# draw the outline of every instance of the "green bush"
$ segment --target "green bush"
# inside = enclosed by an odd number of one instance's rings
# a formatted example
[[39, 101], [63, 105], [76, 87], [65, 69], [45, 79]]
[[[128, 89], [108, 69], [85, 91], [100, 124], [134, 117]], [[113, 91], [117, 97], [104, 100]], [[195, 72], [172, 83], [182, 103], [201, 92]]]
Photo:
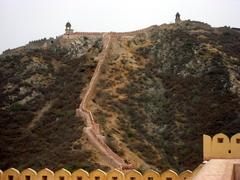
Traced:
[[17, 102], [15, 103], [13, 103], [10, 107], [10, 111], [16, 112], [17, 111], [21, 111], [23, 109], [23, 105]]

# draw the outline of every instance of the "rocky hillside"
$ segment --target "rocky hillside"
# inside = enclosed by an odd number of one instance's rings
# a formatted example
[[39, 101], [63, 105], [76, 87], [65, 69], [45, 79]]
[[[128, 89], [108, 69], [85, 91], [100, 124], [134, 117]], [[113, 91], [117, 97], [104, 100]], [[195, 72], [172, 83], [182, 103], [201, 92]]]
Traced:
[[[178, 24], [167, 24], [159, 26], [153, 26], [145, 31], [131, 35], [119, 35], [113, 39], [110, 57], [104, 65], [95, 93], [89, 105], [94, 114], [96, 121], [100, 124], [107, 143], [115, 152], [140, 170], [150, 167], [161, 171], [168, 168], [172, 168], [178, 171], [195, 168], [202, 160], [202, 133], [211, 135], [220, 132], [230, 135], [240, 131], [240, 31], [226, 27], [220, 28], [213, 28], [204, 23], [189, 21], [185, 21]], [[84, 119], [75, 117], [75, 110], [81, 102], [80, 94], [84, 94], [84, 89], [88, 84], [96, 66], [97, 62], [95, 58], [102, 50], [102, 38], [93, 36], [65, 39], [57, 38], [46, 48], [29, 49], [24, 48], [16, 52], [11, 51], [0, 56], [0, 147], [0, 169], [5, 169], [11, 167], [21, 168], [31, 167], [38, 169], [45, 167], [56, 169], [63, 167], [72, 170], [77, 168], [94, 169], [99, 167], [106, 169], [108, 165], [101, 162], [101, 155], [88, 142], [82, 132], [84, 126]]]
[[96, 118], [103, 128], [106, 134], [109, 145], [138, 168], [143, 169], [151, 167], [161, 170], [170, 167], [179, 171], [196, 167], [202, 160], [202, 133], [211, 135], [221, 132], [231, 135], [239, 132], [240, 126], [240, 37], [240, 33], [229, 28], [213, 28], [204, 23], [187, 21], [180, 24], [165, 25], [153, 27], [148, 32], [131, 37], [124, 37], [118, 38], [112, 51], [112, 56], [104, 68], [104, 72], [99, 82], [96, 94], [91, 106]]
[[63, 167], [71, 170], [80, 167], [87, 169], [94, 169], [99, 167], [95, 159], [94, 151], [90, 151], [83, 146], [85, 140], [82, 134], [84, 123], [83, 119], [75, 118], [75, 110], [80, 103], [80, 94], [89, 82], [97, 63], [94, 58], [102, 49], [102, 43], [100, 38], [80, 38], [61, 42], [60, 40], [56, 41], [47, 49], [38, 48], [21, 50], [17, 52], [9, 52], [1, 56], [0, 61], [0, 87], [1, 91], [0, 98], [0, 148], [0, 168], [5, 169], [11, 167], [16, 167], [21, 169], [31, 167], [38, 169], [45, 167], [56, 169]]

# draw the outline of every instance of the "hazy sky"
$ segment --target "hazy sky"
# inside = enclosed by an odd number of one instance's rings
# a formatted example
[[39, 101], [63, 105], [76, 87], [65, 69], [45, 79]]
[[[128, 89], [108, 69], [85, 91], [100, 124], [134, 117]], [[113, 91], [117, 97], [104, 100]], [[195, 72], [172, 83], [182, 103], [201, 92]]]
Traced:
[[1, 41], [0, 46], [0, 54], [4, 49], [13, 48], [24, 45], [29, 41], [47, 37], [54, 37], [63, 33], [64, 33], [65, 23], [70, 21], [74, 30], [77, 31], [130, 31], [146, 27], [151, 25], [174, 22], [174, 17], [176, 12], [179, 11], [182, 19], [188, 19], [202, 21], [208, 23], [213, 26], [223, 26], [240, 27], [240, 0], [0, 0], [0, 23], [1, 21], [0, 36]]

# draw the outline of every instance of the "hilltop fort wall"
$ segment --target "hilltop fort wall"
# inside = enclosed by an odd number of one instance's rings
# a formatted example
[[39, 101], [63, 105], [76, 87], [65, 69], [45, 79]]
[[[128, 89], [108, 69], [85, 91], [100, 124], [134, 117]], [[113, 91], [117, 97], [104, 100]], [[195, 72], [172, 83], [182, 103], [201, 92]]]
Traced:
[[31, 41], [24, 47], [27, 49], [47, 49], [49, 45], [53, 44], [55, 41], [55, 39], [54, 38], [50, 38], [48, 39], [45, 38], [37, 40], [33, 41]]
[[27, 44], [25, 46], [17, 47], [19, 48], [8, 49], [4, 51], [3, 50], [3, 55], [5, 56], [9, 55], [11, 56], [19, 54], [21, 51], [26, 50], [31, 50], [42, 49], [46, 49], [56, 41], [56, 39], [52, 38], [46, 39], [48, 38], [44, 38], [42, 39], [31, 41]]
[[[70, 33], [66, 33], [62, 35], [55, 38], [51, 38], [47, 39], [48, 38], [43, 38], [38, 40], [30, 41], [27, 45], [12, 49], [8, 49], [4, 51], [3, 50], [3, 55], [12, 55], [19, 54], [20, 51], [25, 50], [26, 50], [47, 49], [50, 45], [54, 44], [59, 38], [68, 39], [75, 39], [83, 36], [90, 37], [102, 37], [103, 33], [104, 34], [109, 32], [74, 32]], [[127, 32], [110, 32], [110, 33], [113, 37], [116, 36], [133, 36], [141, 33], [145, 33], [148, 30], [152, 28], [152, 26], [149, 26], [151, 27], [141, 29], [139, 30]]]
[[112, 35], [113, 36], [131, 36], [146, 32], [148, 30], [152, 28], [152, 26], [150, 26], [150, 27], [128, 32], [80, 32], [68, 33], [70, 34], [65, 33], [65, 34], [61, 36], [62, 38], [73, 39], [78, 38], [82, 36], [97, 36], [101, 37], [104, 34], [108, 33]]
[[10, 55], [15, 55], [19, 54], [19, 52], [25, 49], [25, 46], [20, 46], [22, 47], [19, 47], [11, 49], [10, 48], [4, 51], [3, 50], [3, 55], [7, 55], [5, 56]]

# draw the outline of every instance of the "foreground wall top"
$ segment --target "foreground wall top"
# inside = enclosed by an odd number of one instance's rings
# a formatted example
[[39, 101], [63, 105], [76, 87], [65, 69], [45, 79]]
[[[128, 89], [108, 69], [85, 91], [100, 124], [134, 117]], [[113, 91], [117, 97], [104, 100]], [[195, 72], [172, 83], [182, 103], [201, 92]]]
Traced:
[[238, 133], [234, 135], [230, 138], [224, 134], [222, 133], [221, 133], [214, 135], [211, 139], [211, 137], [207, 135], [203, 135], [203, 156], [204, 160], [217, 159], [240, 159], [240, 133]]
[[143, 173], [145, 174], [141, 174], [138, 170], [132, 170], [123, 172], [119, 170], [116, 169], [111, 171], [107, 173], [99, 169], [93, 171], [89, 173], [86, 171], [82, 169], [77, 170], [72, 173], [65, 169], [61, 169], [55, 172], [55, 173], [47, 168], [43, 169], [38, 172], [30, 168], [26, 169], [21, 172], [14, 168], [9, 168], [11, 169], [8, 169], [3, 172], [0, 170], [0, 180], [190, 180], [192, 176], [193, 172], [188, 170], [183, 172], [178, 175], [177, 173], [172, 170], [168, 170], [160, 174], [157, 172], [153, 170], [148, 170]]

